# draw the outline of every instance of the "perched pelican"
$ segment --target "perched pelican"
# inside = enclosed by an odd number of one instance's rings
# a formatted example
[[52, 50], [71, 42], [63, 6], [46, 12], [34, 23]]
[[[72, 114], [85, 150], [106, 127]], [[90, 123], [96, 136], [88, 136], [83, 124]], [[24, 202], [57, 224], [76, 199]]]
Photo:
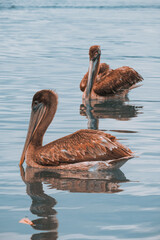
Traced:
[[81, 91], [83, 91], [83, 98], [86, 99], [93, 98], [91, 99], [101, 98], [103, 99], [119, 95], [123, 97], [132, 89], [139, 86], [135, 84], [143, 80], [142, 76], [136, 72], [133, 68], [126, 66], [121, 67], [114, 70], [110, 69], [109, 65], [105, 63], [100, 63], [100, 59], [101, 51], [100, 46], [96, 45], [95, 46], [91, 46], [89, 50], [89, 60], [90, 60], [88, 73], [86, 73], [81, 81], [80, 86]]
[[56, 94], [51, 90], [41, 90], [36, 93], [33, 98], [32, 103], [32, 108], [29, 127], [28, 132], [19, 165], [21, 166], [26, 158], [26, 164], [33, 167], [42, 168], [46, 167], [60, 169], [78, 169], [83, 170], [89, 169], [94, 166], [95, 170], [95, 164], [100, 164], [102, 169], [105, 165], [105, 168], [117, 168], [121, 166], [124, 162], [133, 157], [133, 154], [131, 150], [119, 143], [115, 137], [109, 134], [96, 130], [80, 130], [74, 133], [54, 141], [44, 146], [42, 146], [43, 137], [45, 133], [55, 114], [57, 108], [58, 98]]

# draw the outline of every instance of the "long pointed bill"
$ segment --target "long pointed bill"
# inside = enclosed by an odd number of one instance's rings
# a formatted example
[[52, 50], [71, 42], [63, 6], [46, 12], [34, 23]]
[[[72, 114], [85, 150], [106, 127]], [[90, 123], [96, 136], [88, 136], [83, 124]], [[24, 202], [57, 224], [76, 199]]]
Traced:
[[19, 165], [21, 166], [23, 163], [25, 159], [25, 154], [30, 143], [32, 138], [36, 131], [46, 111], [46, 107], [41, 103], [40, 103], [33, 109], [32, 110], [30, 120], [28, 131], [25, 143], [21, 157]]
[[98, 59], [93, 60], [95, 61], [91, 60], [90, 59], [89, 65], [88, 76], [88, 80], [86, 90], [86, 98], [89, 98], [90, 96], [94, 81], [94, 78], [97, 76], [95, 76], [97, 72], [98, 64]]

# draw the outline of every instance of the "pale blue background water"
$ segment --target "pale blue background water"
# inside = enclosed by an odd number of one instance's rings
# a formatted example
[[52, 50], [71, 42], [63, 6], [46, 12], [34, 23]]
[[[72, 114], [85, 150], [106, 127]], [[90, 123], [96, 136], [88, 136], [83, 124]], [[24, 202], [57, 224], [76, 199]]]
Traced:
[[[0, 239], [59, 239], [63, 240], [74, 239], [116, 240], [121, 239], [139, 239], [156, 240], [160, 239], [160, 117], [160, 27], [160, 1], [137, 1], [91, 1], [87, 0], [77, 1], [54, 1], [48, 0], [40, 1], [0, 0], [0, 7], [0, 142]], [[125, 65], [135, 68], [144, 78], [143, 86], [132, 91], [129, 95], [129, 102], [124, 104], [139, 108], [136, 116], [132, 117], [127, 121], [118, 120], [113, 117], [99, 120], [99, 129], [104, 129], [113, 134], [134, 151], [138, 157], [126, 163], [118, 174], [123, 176], [122, 180], [118, 177], [100, 182], [101, 176], [95, 181], [88, 180], [77, 182], [73, 179], [60, 179], [56, 176], [49, 177], [43, 174], [31, 183], [24, 183], [21, 178], [18, 164], [24, 143], [30, 115], [30, 107], [33, 94], [39, 89], [53, 89], [58, 93], [59, 99], [58, 111], [45, 136], [44, 144], [82, 128], [87, 128], [87, 120], [85, 116], [80, 115], [81, 93], [79, 89], [79, 83], [88, 66], [88, 48], [94, 44], [101, 44], [102, 52], [101, 61], [109, 63], [112, 68], [116, 68]], [[51, 218], [51, 227], [42, 231], [34, 229], [30, 226], [18, 223], [23, 217], [27, 217], [31, 220], [39, 219], [40, 223]], [[78, 185], [84, 192], [75, 192]], [[121, 132], [113, 132], [109, 130], [126, 130]], [[45, 194], [41, 191], [42, 183]], [[31, 205], [36, 206], [33, 212]], [[103, 193], [96, 193], [100, 189]], [[48, 205], [48, 212], [44, 213]], [[39, 208], [39, 215], [35, 212]], [[117, 188], [122, 191], [116, 192]]]

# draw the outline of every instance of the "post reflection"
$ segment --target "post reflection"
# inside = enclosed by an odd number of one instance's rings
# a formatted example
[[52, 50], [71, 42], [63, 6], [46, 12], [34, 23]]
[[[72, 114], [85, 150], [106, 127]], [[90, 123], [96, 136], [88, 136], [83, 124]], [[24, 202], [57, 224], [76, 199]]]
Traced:
[[123, 191], [120, 187], [120, 183], [129, 181], [121, 170], [118, 169], [110, 171], [97, 171], [93, 172], [85, 171], [77, 171], [61, 170], [57, 171], [50, 169], [39, 169], [28, 167], [27, 166], [25, 172], [22, 166], [20, 170], [22, 179], [26, 185], [26, 192], [30, 197], [32, 201], [30, 209], [31, 213], [37, 216], [38, 218], [32, 221], [34, 225], [32, 227], [39, 231], [46, 231], [31, 235], [33, 236], [30, 238], [33, 240], [41, 240], [39, 239], [48, 240], [54, 240], [58, 238], [58, 221], [56, 215], [57, 214], [54, 208], [56, 204], [56, 199], [44, 193], [43, 187], [43, 183], [47, 184], [50, 189], [63, 190], [73, 192], [96, 193], [115, 193]]
[[80, 113], [82, 116], [86, 116], [88, 120], [88, 129], [98, 129], [99, 127], [99, 119], [102, 118], [110, 118], [118, 120], [127, 121], [131, 119], [132, 118], [137, 117], [137, 115], [142, 113], [141, 110], [143, 108], [142, 106], [138, 106], [130, 105], [128, 102], [128, 98], [124, 99], [116, 99], [112, 98], [114, 99], [104, 100], [91, 100], [87, 101], [83, 100], [83, 102], [80, 106]]

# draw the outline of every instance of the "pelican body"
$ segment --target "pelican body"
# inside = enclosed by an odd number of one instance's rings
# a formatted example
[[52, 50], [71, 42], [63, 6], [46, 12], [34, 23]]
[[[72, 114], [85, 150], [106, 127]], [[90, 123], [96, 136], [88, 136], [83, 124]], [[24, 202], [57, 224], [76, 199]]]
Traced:
[[142, 81], [143, 80], [142, 76], [138, 73], [132, 68], [125, 66], [112, 70], [108, 64], [104, 63], [100, 63], [100, 59], [101, 51], [100, 46], [96, 45], [90, 47], [89, 52], [89, 67], [88, 71], [84, 76], [80, 84], [80, 88], [83, 93], [83, 99], [95, 99], [99, 98], [100, 99], [109, 98], [117, 95], [124, 97], [125, 97], [128, 92], [132, 89], [138, 86], [137, 83]]
[[32, 167], [41, 168], [70, 169], [75, 169], [86, 170], [92, 167], [96, 164], [100, 163], [101, 167], [106, 166], [106, 168], [111, 168], [120, 167], [124, 162], [133, 157], [133, 154], [131, 150], [119, 143], [115, 137], [109, 134], [96, 130], [80, 130], [74, 133], [54, 141], [46, 145], [42, 146], [43, 137], [56, 112], [58, 101], [58, 97], [53, 91], [49, 90], [41, 90], [36, 93], [33, 98], [32, 103], [32, 107], [30, 121], [29, 125], [28, 132], [19, 165], [21, 166], [25, 159], [27, 165]]

